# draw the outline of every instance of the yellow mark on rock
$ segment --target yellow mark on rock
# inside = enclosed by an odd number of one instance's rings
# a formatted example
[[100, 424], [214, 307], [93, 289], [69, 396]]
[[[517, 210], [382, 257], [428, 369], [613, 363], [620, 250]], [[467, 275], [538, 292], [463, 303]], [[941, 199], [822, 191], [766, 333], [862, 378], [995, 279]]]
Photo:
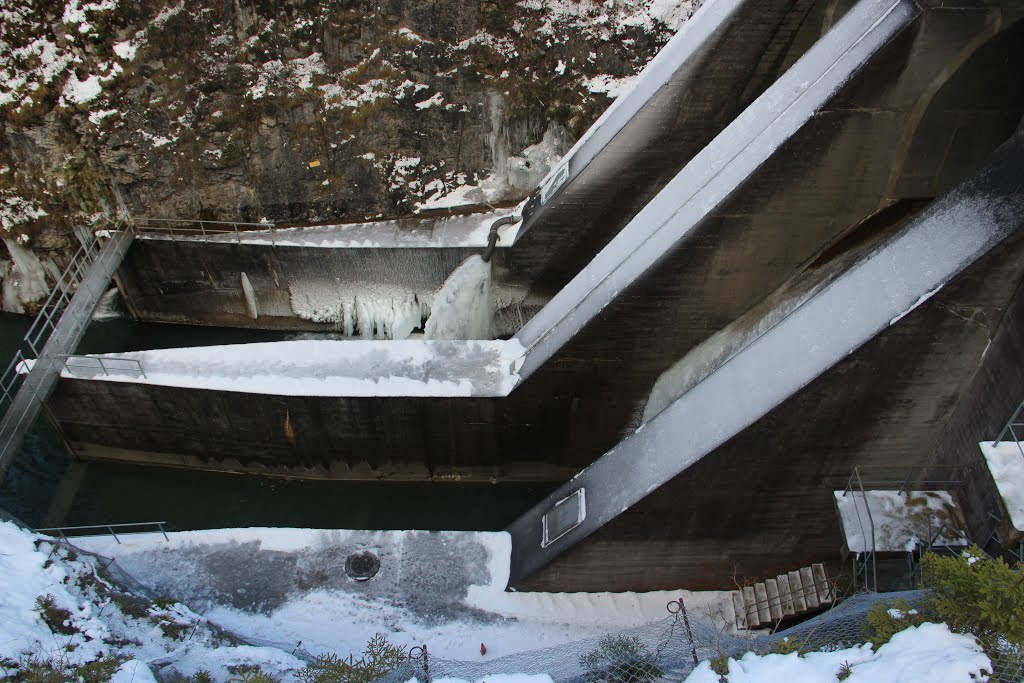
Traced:
[[308, 163], [309, 168], [315, 168], [320, 166], [321, 164], [320, 160], [315, 160]]

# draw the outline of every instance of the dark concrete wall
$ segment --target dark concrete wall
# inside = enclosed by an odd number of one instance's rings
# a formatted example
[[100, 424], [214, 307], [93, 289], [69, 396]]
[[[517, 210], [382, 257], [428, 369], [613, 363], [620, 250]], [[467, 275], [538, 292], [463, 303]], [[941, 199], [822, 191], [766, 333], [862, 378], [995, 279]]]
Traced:
[[[318, 286], [326, 290], [340, 282], [379, 283], [413, 291], [433, 292], [469, 256], [482, 253], [482, 249], [461, 248], [441, 249], [329, 249], [163, 240], [142, 239], [135, 241], [118, 273], [118, 284], [127, 305], [135, 318], [148, 321], [297, 330], [334, 329], [334, 325], [302, 320], [292, 309], [290, 294], [293, 286]], [[240, 277], [245, 272], [255, 291], [260, 314], [256, 321], [249, 317]]]
[[[1020, 539], [1020, 532], [1014, 531], [977, 443], [996, 439], [1024, 396], [1024, 289], [1019, 288], [999, 325], [992, 325], [989, 312], [976, 305], [963, 306], [959, 312], [969, 324], [985, 328], [992, 341], [984, 352], [984, 361], [962, 394], [933, 451], [932, 462], [937, 465], [971, 467], [967, 479], [957, 492], [973, 540], [990, 552], [999, 552], [998, 544], [991, 540], [993, 532], [998, 530], [999, 538], [1009, 546]], [[999, 524], [991, 515], [1002, 518]]]
[[[915, 190], [942, 191], [948, 178], [965, 176], [1010, 131], [1024, 109], [1024, 83], [1009, 87], [995, 100], [984, 99], [974, 87], [986, 87], [990, 70], [1024, 68], [1019, 24], [1004, 36], [970, 53], [945, 43], [918, 57], [919, 46], [957, 26], [968, 36], [990, 35], [994, 10], [963, 13], [936, 11], [899, 37], [840, 92], [828, 109], [810, 122], [681, 245], [625, 293], [506, 400], [289, 399], [112, 385], [89, 389], [74, 381], [63, 382], [54, 403], [74, 442], [120, 449], [189, 454], [210, 459], [299, 464], [295, 451], [311, 462], [394, 462], [419, 472], [454, 459], [453, 471], [476, 466], [489, 475], [514, 463], [542, 463], [566, 469], [584, 467], [635, 428], [656, 377], [694, 346], [750, 308], [874, 212], [894, 200], [893, 191], [913, 177]], [[140, 302], [198, 296], [205, 286], [208, 309], [221, 311], [219, 290], [229, 300], [236, 318], [245, 313], [237, 273], [246, 271], [258, 291], [286, 292], [287, 277], [329, 277], [331, 273], [396, 273], [407, 282], [440, 279], [467, 254], [458, 250], [420, 250], [423, 261], [415, 267], [394, 266], [394, 254], [363, 250], [282, 249], [225, 245], [205, 247], [153, 241], [134, 254], [129, 271]], [[918, 129], [942, 155], [940, 161], [903, 150], [920, 149]], [[985, 138], [966, 140], [959, 131], [974, 125], [984, 128]], [[943, 137], [927, 121], [956, 120]], [[169, 446], [164, 434], [179, 429], [188, 435]], [[130, 419], [95, 424], [126, 410]], [[293, 435], [283, 428], [285, 413], [291, 417]]]
[[992, 334], [1024, 272], [1024, 237], [979, 262], [931, 299], [747, 429], [516, 587], [522, 590], [654, 590], [683, 586], [696, 589], [727, 589], [751, 579], [762, 579], [818, 561], [838, 562], [843, 541], [832, 497], [834, 490], [843, 490], [854, 466], [913, 466], [930, 464], [949, 420], [972, 377], [1010, 361], [985, 352]]
[[816, 0], [748, 0], [660, 90], [648, 105], [583, 169], [574, 157], [569, 162], [571, 181], [552, 199], [532, 213], [528, 204], [522, 236], [509, 258], [513, 275], [546, 296], [558, 291], [616, 235], [685, 165], [814, 44], [834, 20], [844, 15], [847, 4]]
[[[659, 374], [715, 331], [741, 315], [877, 211], [897, 200], [933, 196], [973, 170], [1016, 126], [1024, 109], [1024, 81], [1008, 77], [1024, 71], [1022, 24], [1010, 25], [1014, 5], [929, 8], [913, 28], [902, 33], [821, 112], [697, 229], [507, 399], [325, 399], [276, 397], [64, 380], [50, 403], [74, 446], [86, 457], [180, 458], [177, 465], [338, 476], [559, 478], [593, 461], [638, 425], [648, 393]], [[832, 371], [535, 577], [530, 587], [564, 590], [730, 587], [730, 569], [759, 578], [834, 555], [841, 544], [829, 496], [856, 464], [926, 462], [964, 387], [976, 372], [989, 336], [962, 313], [995, 325], [1020, 278], [1021, 246], [1014, 245], [966, 275]], [[278, 267], [265, 261], [274, 250], [223, 246], [216, 269], [170, 245], [164, 257], [139, 260], [132, 270], [154, 305], [178, 292], [195, 298], [209, 283], [235, 289], [235, 310], [244, 312], [237, 272], [271, 283]], [[309, 268], [296, 251], [291, 268]], [[175, 276], [176, 258], [190, 264]], [[826, 10], [805, 20], [825, 22]]]

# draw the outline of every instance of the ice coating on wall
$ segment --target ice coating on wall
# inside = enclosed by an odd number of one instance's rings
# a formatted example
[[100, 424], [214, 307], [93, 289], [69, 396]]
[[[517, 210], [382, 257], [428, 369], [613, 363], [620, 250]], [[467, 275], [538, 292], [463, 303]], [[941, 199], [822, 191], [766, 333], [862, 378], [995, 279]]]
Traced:
[[491, 283], [491, 265], [479, 256], [474, 255], [464, 261], [446, 280], [435, 296], [425, 330], [428, 339], [449, 340], [469, 340], [492, 339], [494, 306]]
[[430, 314], [430, 295], [383, 283], [363, 282], [338, 282], [332, 287], [325, 287], [323, 282], [293, 283], [290, 288], [291, 306], [295, 314], [306, 320], [334, 323], [337, 329], [348, 336], [356, 336], [369, 339], [407, 339], [415, 329], [421, 328], [425, 317]]
[[30, 249], [18, 243], [15, 239], [2, 238], [13, 260], [9, 277], [4, 278], [3, 307], [5, 311], [20, 313], [25, 312], [25, 304], [36, 302], [45, 298], [49, 293], [49, 288], [46, 283], [46, 271], [39, 259]]

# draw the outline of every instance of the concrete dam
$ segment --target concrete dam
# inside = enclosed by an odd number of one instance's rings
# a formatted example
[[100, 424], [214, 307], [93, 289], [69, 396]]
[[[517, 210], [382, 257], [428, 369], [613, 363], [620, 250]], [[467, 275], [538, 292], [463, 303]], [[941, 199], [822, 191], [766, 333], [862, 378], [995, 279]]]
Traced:
[[[52, 417], [74, 457], [289, 477], [374, 480], [385, 497], [392, 481], [546, 482], [559, 488], [513, 523], [513, 587], [567, 591], [733, 588], [738, 577], [761, 579], [817, 562], [855, 577], [878, 547], [858, 551], [836, 499], [856, 474], [887, 470], [905, 492], [942, 490], [956, 496], [959, 528], [975, 542], [1009, 550], [1021, 535], [977, 444], [995, 438], [1024, 396], [1021, 280], [1024, 275], [1024, 6], [1012, 1], [870, 0], [718, 0], [701, 8], [520, 207], [365, 224], [276, 227], [130, 219], [105, 235], [88, 275], [102, 286], [79, 286], [37, 359], [15, 359], [24, 379], [0, 430], [7, 440], [0, 467], [8, 466], [19, 425], [36, 405]], [[145, 321], [309, 332], [304, 340], [75, 356], [75, 335], [61, 333], [75, 315], [84, 320], [111, 278], [132, 318]], [[866, 505], [871, 486], [864, 475], [857, 488]]]

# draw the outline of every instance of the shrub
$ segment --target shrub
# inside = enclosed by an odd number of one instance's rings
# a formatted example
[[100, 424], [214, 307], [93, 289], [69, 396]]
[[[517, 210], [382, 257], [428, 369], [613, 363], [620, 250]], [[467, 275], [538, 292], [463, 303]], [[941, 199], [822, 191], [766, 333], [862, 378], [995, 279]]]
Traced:
[[599, 641], [597, 649], [580, 657], [580, 665], [585, 669], [584, 680], [588, 683], [646, 683], [660, 678], [664, 672], [655, 664], [653, 655], [638, 637], [606, 636]]
[[894, 600], [886, 600], [875, 603], [868, 612], [863, 630], [865, 638], [873, 644], [876, 649], [890, 640], [893, 635], [911, 626], [915, 626], [928, 621], [920, 611], [911, 606], [907, 600], [901, 598]]
[[928, 554], [922, 560], [925, 585], [932, 590], [930, 605], [938, 617], [956, 631], [973, 633], [984, 641], [1001, 637], [1018, 646], [1024, 645], [1024, 575], [1020, 570], [1020, 563], [1014, 569], [1001, 559], [990, 559], [975, 546], [955, 558]]
[[366, 683], [383, 677], [408, 661], [408, 655], [403, 649], [389, 642], [383, 634], [375, 634], [367, 644], [362, 657], [357, 660], [351, 653], [347, 659], [342, 659], [333, 654], [321, 655], [311, 664], [296, 673], [296, 678], [303, 683]]
[[847, 661], [842, 664], [837, 672], [836, 676], [839, 681], [846, 680], [852, 673], [852, 665]]
[[264, 671], [259, 666], [244, 666], [233, 669], [234, 675], [228, 679], [228, 683], [280, 683], [279, 679]]
[[64, 635], [72, 635], [78, 632], [77, 628], [71, 624], [72, 614], [69, 610], [57, 607], [54, 596], [49, 594], [45, 596], [38, 596], [35, 603], [36, 609], [39, 613], [41, 618], [53, 633], [58, 633]]
[[773, 642], [771, 648], [773, 653], [785, 655], [793, 653], [800, 653], [804, 646], [804, 642], [798, 639], [785, 636]]
[[5, 676], [1, 679], [29, 683], [65, 683], [70, 680], [80, 683], [104, 683], [109, 680], [126, 659], [118, 656], [108, 656], [88, 663], [72, 666], [63, 661], [55, 661], [35, 656], [28, 656], [19, 661], [4, 660], [3, 667]]

